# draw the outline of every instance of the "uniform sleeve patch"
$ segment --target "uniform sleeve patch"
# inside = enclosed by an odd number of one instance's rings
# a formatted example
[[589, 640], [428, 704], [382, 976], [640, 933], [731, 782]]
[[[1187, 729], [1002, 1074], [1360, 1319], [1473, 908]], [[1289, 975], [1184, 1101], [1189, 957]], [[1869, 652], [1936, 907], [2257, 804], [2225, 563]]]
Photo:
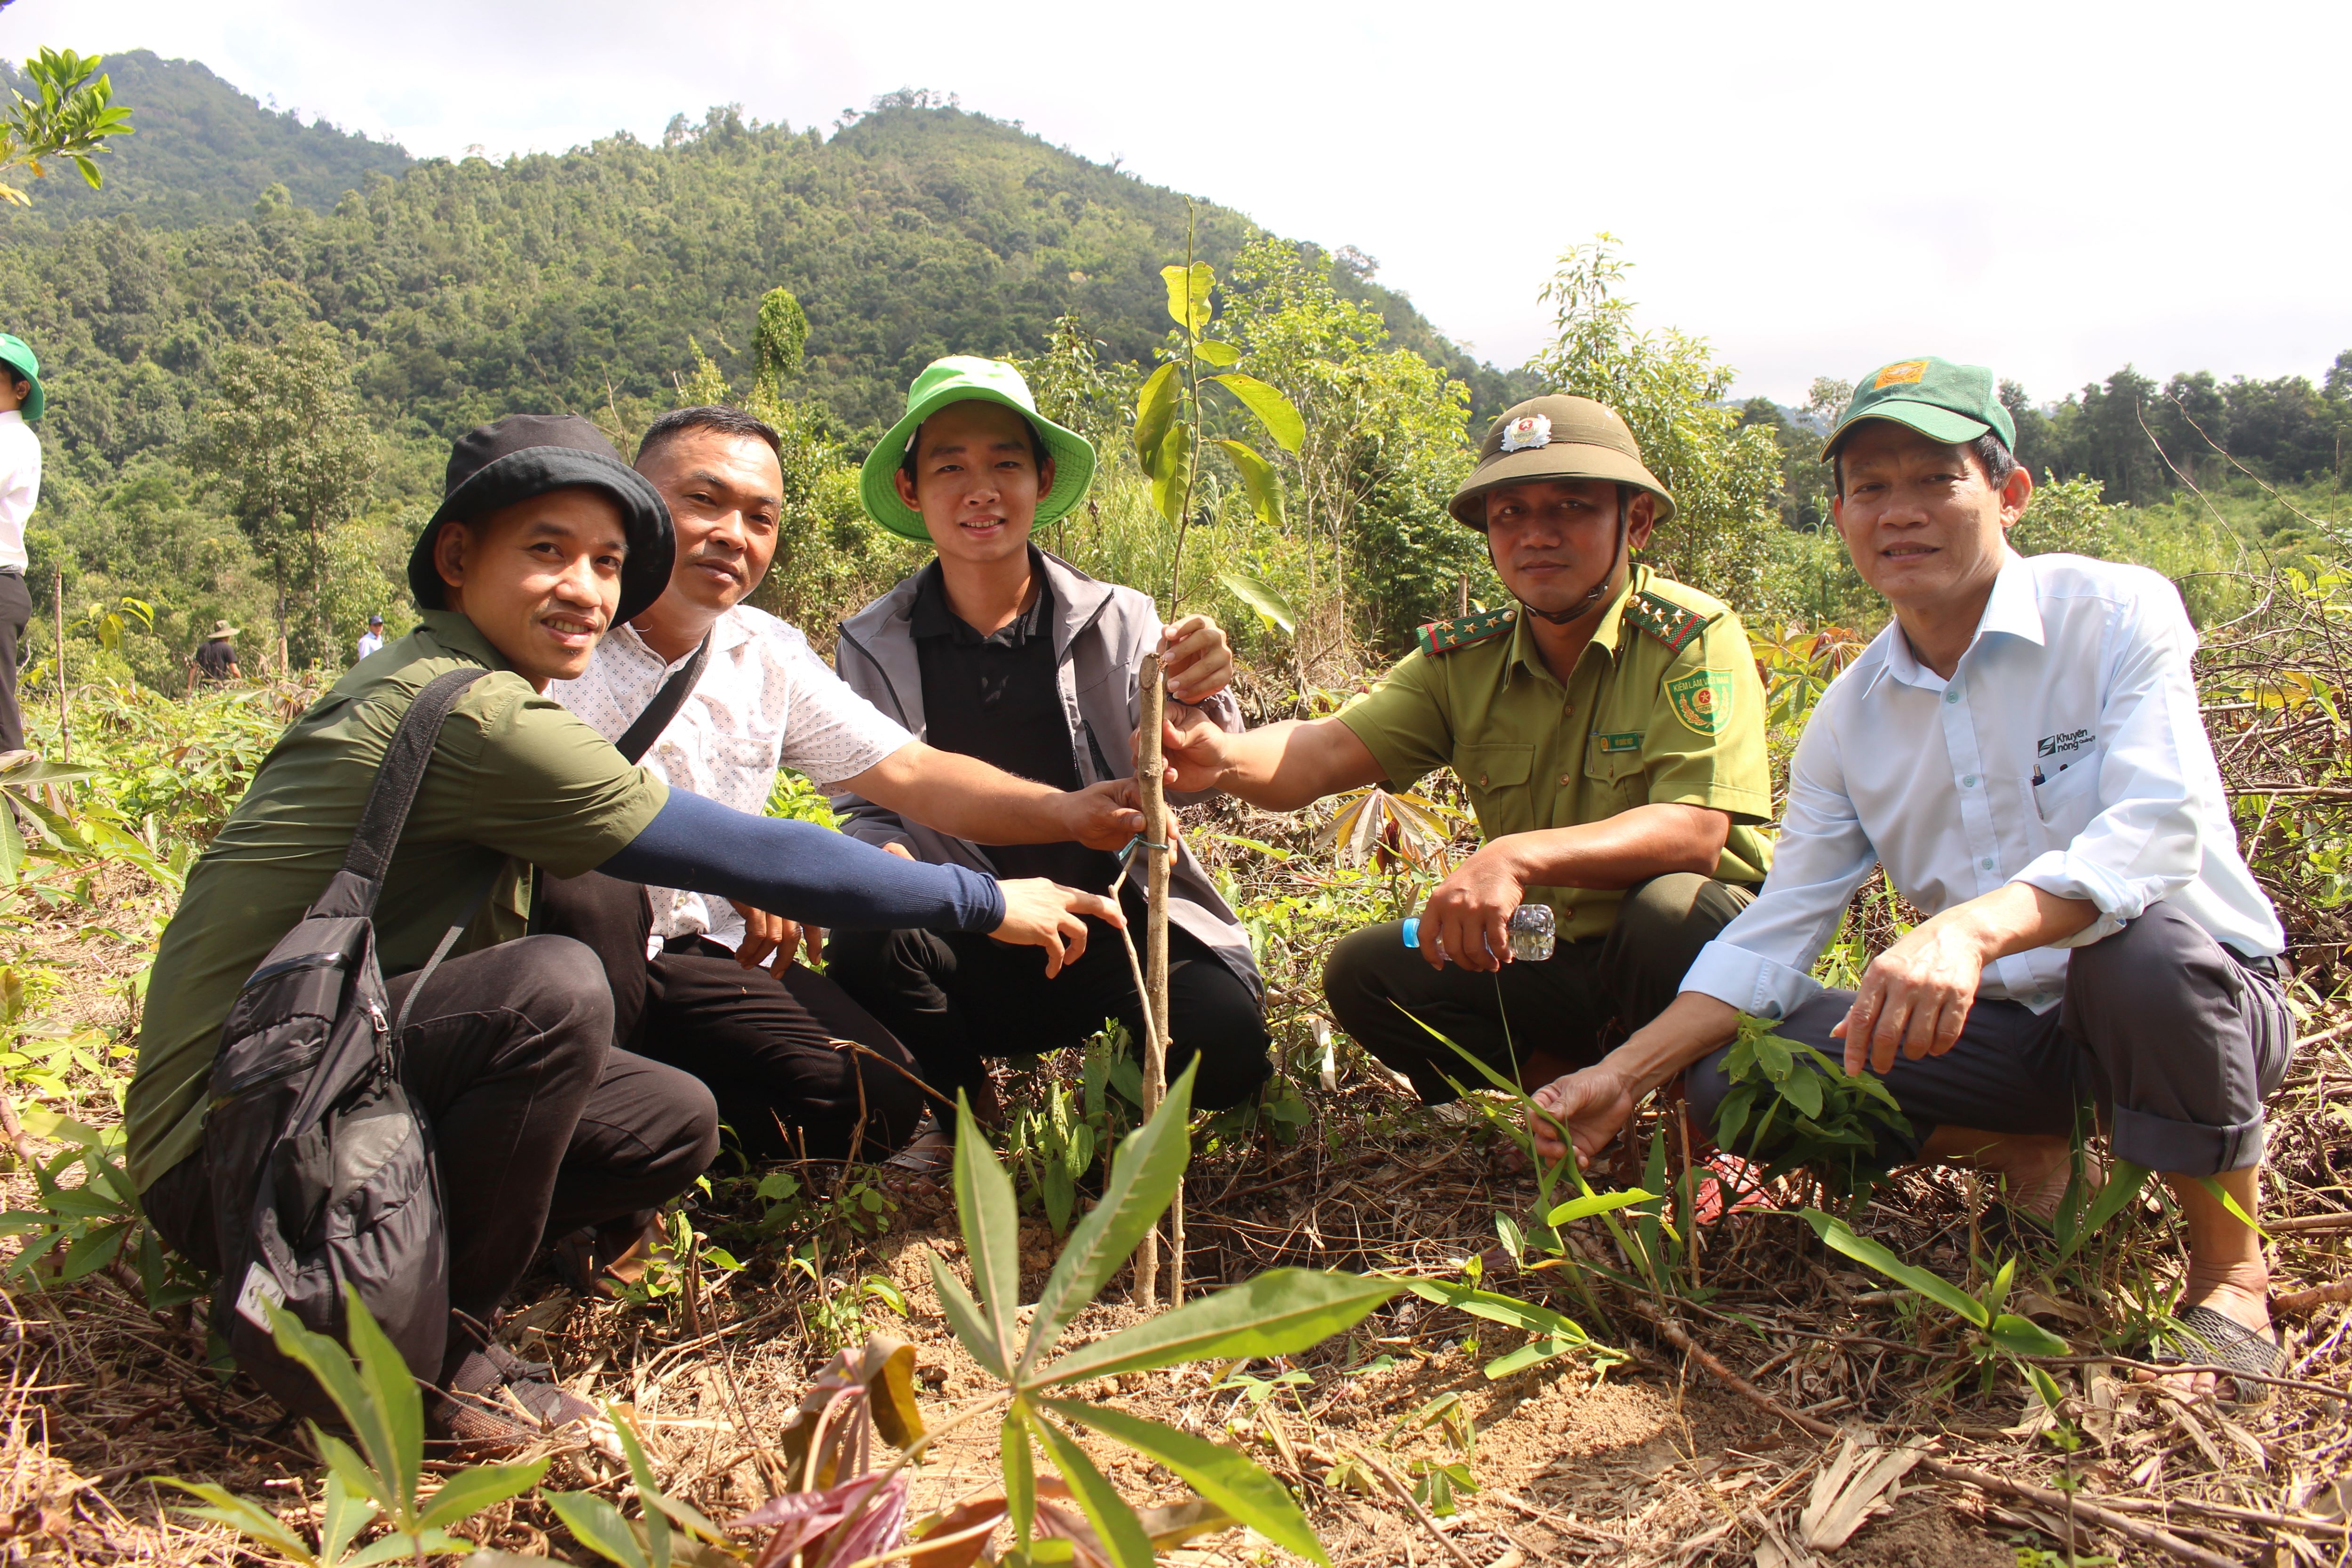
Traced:
[[1509, 631], [1516, 623], [1516, 608], [1507, 607], [1426, 624], [1415, 629], [1416, 645], [1424, 655], [1436, 656]]
[[1717, 734], [1727, 721], [1733, 699], [1733, 682], [1730, 673], [1702, 669], [1667, 681], [1664, 689], [1675, 714], [1686, 727], [1700, 734]]

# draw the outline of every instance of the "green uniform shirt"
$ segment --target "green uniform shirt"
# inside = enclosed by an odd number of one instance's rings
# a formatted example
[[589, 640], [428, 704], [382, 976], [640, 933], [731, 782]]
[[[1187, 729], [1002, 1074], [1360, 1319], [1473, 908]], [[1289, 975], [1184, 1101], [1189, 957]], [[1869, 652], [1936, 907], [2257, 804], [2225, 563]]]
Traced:
[[[1636, 564], [1624, 591], [1606, 607], [1565, 689], [1547, 668], [1524, 614], [1498, 611], [1423, 627], [1423, 646], [1337, 716], [1366, 744], [1393, 786], [1402, 790], [1436, 767], [1451, 766], [1461, 778], [1486, 838], [1586, 824], [1650, 803], [1681, 803], [1723, 810], [1734, 823], [1714, 875], [1729, 882], [1760, 884], [1770, 863], [1769, 844], [1758, 828], [1771, 812], [1763, 689], [1743, 628], [1726, 605]], [[1527, 897], [1553, 906], [1562, 941], [1601, 936], [1612, 927], [1622, 893], [1612, 889], [1528, 888]]]
[[415, 694], [437, 675], [469, 664], [489, 668], [449, 712], [387, 872], [374, 920], [382, 964], [388, 973], [417, 967], [488, 879], [498, 879], [489, 901], [462, 945], [468, 951], [524, 933], [531, 865], [565, 878], [593, 869], [640, 834], [667, 801], [667, 785], [656, 774], [626, 762], [603, 736], [517, 675], [462, 614], [427, 611], [419, 629], [359, 664], [285, 732], [191, 874], [152, 969], [134, 1078], [125, 1100], [128, 1173], [139, 1191], [200, 1146], [208, 1080], [226, 1015], [245, 981], [339, 871], [380, 763]]

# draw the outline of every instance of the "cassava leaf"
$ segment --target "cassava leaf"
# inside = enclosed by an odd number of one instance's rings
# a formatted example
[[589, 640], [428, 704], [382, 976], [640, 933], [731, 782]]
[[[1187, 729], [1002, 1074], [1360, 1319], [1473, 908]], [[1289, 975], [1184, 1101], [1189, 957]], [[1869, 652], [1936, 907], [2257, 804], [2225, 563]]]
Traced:
[[1328, 1558], [1287, 1489], [1240, 1451], [1120, 1411], [1076, 1401], [1045, 1401], [1047, 1408], [1075, 1425], [1085, 1426], [1165, 1466], [1223, 1512], [1293, 1553], [1328, 1565]]
[[1151, 1370], [1189, 1361], [1251, 1359], [1297, 1352], [1349, 1327], [1402, 1289], [1391, 1279], [1282, 1268], [1163, 1313], [1074, 1352], [1047, 1367], [1040, 1386], [1050, 1386], [1129, 1371]]
[[953, 1170], [954, 1197], [975, 1288], [1000, 1366], [1011, 1363], [1019, 1293], [1018, 1206], [1013, 1186], [961, 1094], [958, 1108], [958, 1134]]
[[1035, 1434], [1094, 1528], [1113, 1568], [1153, 1568], [1157, 1558], [1151, 1542], [1136, 1513], [1072, 1438], [1050, 1422], [1041, 1419], [1033, 1422]]

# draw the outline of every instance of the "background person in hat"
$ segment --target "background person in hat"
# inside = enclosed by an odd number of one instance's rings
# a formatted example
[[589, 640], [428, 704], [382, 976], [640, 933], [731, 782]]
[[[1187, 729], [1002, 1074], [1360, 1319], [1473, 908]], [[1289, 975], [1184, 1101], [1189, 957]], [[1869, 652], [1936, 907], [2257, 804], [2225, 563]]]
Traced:
[[[1698, 956], [1672, 1007], [1598, 1066], [1542, 1089], [1536, 1098], [1566, 1121], [1580, 1157], [1608, 1143], [1642, 1094], [1685, 1068], [1692, 1110], [1709, 1122], [1727, 1089], [1719, 1055], [1743, 1011], [1778, 1018], [1782, 1034], [1884, 1076], [1911, 1130], [1883, 1134], [1881, 1155], [1970, 1164], [1999, 1175], [2012, 1202], [2048, 1215], [2069, 1180], [2074, 1128], [2105, 1123], [2116, 1156], [2165, 1173], [2187, 1219], [2190, 1268], [2172, 1314], [2195, 1337], [2161, 1353], [2274, 1374], [2281, 1352], [2268, 1328], [2261, 1237], [2206, 1190], [2210, 1178], [2249, 1215], [2256, 1211], [2263, 1100], [2284, 1079], [2294, 1034], [2281, 986], [2282, 926], [2242, 861], [2189, 668], [2197, 639], [2173, 584], [2149, 570], [2061, 553], [2021, 558], [2006, 542], [2033, 489], [2010, 455], [2014, 430], [1990, 369], [1918, 357], [1866, 374], [1823, 449], [1836, 477], [1835, 519], [1859, 573], [1893, 607], [1894, 620], [1819, 700], [1795, 753], [1775, 864], [1759, 897]], [[1877, 864], [1928, 918], [1872, 962], [1857, 992], [1826, 991], [1809, 975], [1854, 889]]]
[[46, 402], [37, 356], [19, 337], [0, 332], [0, 753], [24, 748], [23, 726], [17, 700], [19, 647], [33, 610], [24, 574], [28, 563], [25, 542], [25, 527], [38, 501], [42, 462], [40, 442], [29, 426], [42, 418]]
[[355, 661], [363, 660], [384, 646], [383, 619], [380, 613], [370, 613], [365, 630], [357, 640]]
[[191, 657], [198, 677], [206, 684], [221, 684], [242, 679], [233, 640], [239, 631], [226, 619], [216, 619], [206, 637]]
[[[1117, 915], [1107, 900], [1035, 882], [1002, 884], [962, 868], [912, 865], [813, 826], [748, 816], [668, 786], [543, 693], [552, 679], [577, 677], [612, 621], [642, 613], [669, 582], [671, 521], [659, 495], [578, 417], [516, 416], [474, 430], [455, 445], [443, 503], [422, 532], [408, 566], [421, 626], [342, 679], [288, 729], [195, 868], [159, 947], [125, 1109], [127, 1170], [159, 1235], [200, 1267], [215, 1263], [205, 1150], [206, 1086], [226, 1016], [247, 975], [337, 871], [386, 748], [419, 688], [463, 666], [488, 669], [452, 709], [390, 863], [375, 922], [386, 973], [414, 972], [486, 886], [490, 893], [462, 945], [415, 997], [401, 1047], [408, 1091], [434, 1126], [450, 1248], [451, 1352], [428, 1415], [439, 1435], [483, 1448], [512, 1448], [593, 1409], [473, 1335], [467, 1322], [488, 1322], [547, 1237], [590, 1226], [639, 1232], [704, 1170], [718, 1146], [712, 1097], [692, 1076], [614, 1047], [612, 985], [591, 950], [567, 937], [523, 934], [534, 877], [604, 869], [625, 880], [691, 888], [847, 925], [938, 924], [1065, 952], [1083, 945], [1086, 915]], [[389, 983], [395, 1009], [410, 1005], [404, 976]]]
[[[861, 495], [868, 514], [888, 530], [934, 543], [938, 559], [844, 624], [835, 664], [849, 686], [926, 743], [1066, 791], [1131, 776], [1142, 658], [1161, 652], [1171, 699], [1202, 705], [1203, 723], [1239, 726], [1238, 710], [1224, 689], [1233, 664], [1223, 632], [1203, 615], [1165, 627], [1146, 595], [1094, 580], [1033, 544], [1031, 531], [1076, 506], [1091, 482], [1095, 456], [1084, 438], [1041, 417], [1018, 371], [1003, 362], [961, 357], [937, 361], [915, 380], [905, 414], [864, 462]], [[836, 936], [829, 972], [914, 1053], [940, 1093], [966, 1090], [982, 1111], [994, 1105], [983, 1058], [1035, 1053], [1079, 1043], [1114, 1016], [1140, 1041], [1141, 1003], [1121, 945], [1104, 930], [1083, 960], [1055, 975], [1035, 957], [932, 930]], [[1172, 867], [1170, 919], [1171, 1076], [1199, 1056], [1194, 1103], [1219, 1109], [1247, 1099], [1270, 1073], [1259, 978], [1243, 929], [1195, 859], [1181, 849]], [[851, 791], [834, 797], [847, 832], [929, 861], [1042, 878], [1097, 893], [1108, 890], [1119, 868], [1114, 853], [1077, 841], [1028, 845], [950, 836]], [[1129, 920], [1142, 916], [1140, 864], [1125, 890]], [[901, 1163], [940, 1152], [933, 1136]]]
[[[1267, 809], [1294, 810], [1327, 795], [1375, 784], [1402, 790], [1434, 768], [1450, 765], [1465, 784], [1486, 842], [1433, 892], [1419, 919], [1419, 954], [1407, 952], [1399, 922], [1371, 926], [1341, 941], [1326, 964], [1325, 989], [1335, 1020], [1433, 1103], [1450, 1101], [1469, 1069], [1432, 1030], [1528, 1086], [1599, 1058], [1611, 1026], [1635, 1028], [1669, 1003], [1688, 962], [1749, 898], [1769, 861], [1759, 826], [1771, 813], [1761, 684], [1738, 619], [1715, 598], [1654, 574], [1632, 560], [1674, 506], [1617, 415], [1587, 398], [1546, 395], [1514, 406], [1487, 433], [1479, 461], [1450, 505], [1455, 519], [1486, 533], [1491, 560], [1514, 605], [1421, 627], [1418, 649], [1338, 715], [1224, 735], [1207, 725], [1171, 726], [1167, 752], [1187, 787], [1220, 787]], [[1505, 924], [1524, 900], [1549, 903], [1557, 916], [1558, 948], [1546, 962], [1511, 962]]]

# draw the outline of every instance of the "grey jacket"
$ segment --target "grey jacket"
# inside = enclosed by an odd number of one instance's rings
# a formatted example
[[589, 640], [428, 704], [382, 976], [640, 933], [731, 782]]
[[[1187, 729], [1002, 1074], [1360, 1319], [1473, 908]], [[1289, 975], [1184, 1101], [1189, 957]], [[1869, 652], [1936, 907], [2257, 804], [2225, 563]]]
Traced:
[[[1162, 624], [1150, 599], [1133, 589], [1099, 582], [1040, 549], [1056, 614], [1054, 632], [1057, 682], [1082, 784], [1133, 777], [1131, 741], [1141, 713], [1138, 673], [1144, 657], [1157, 647]], [[835, 656], [837, 673], [851, 688], [919, 739], [926, 734], [921, 680], [911, 621], [919, 575], [908, 578], [842, 625]], [[1244, 929], [1200, 863], [1181, 846], [1171, 873], [1170, 921], [1202, 942], [1260, 994], [1264, 989]], [[993, 875], [996, 869], [981, 847], [911, 822], [853, 793], [830, 798], [846, 833], [872, 844], [901, 843], [924, 861], [960, 865]], [[1228, 731], [1243, 728], [1238, 709], [1229, 692], [1220, 692], [1205, 709]], [[1171, 804], [1192, 804], [1212, 795], [1171, 795]], [[1145, 860], [1139, 853], [1132, 874], [1140, 882]]]

